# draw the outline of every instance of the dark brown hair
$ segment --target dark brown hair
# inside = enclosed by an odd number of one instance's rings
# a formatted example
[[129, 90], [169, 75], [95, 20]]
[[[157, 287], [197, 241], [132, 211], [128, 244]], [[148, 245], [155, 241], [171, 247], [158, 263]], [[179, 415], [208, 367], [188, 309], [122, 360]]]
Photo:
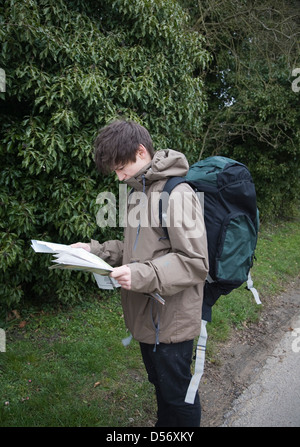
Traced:
[[153, 144], [149, 132], [142, 126], [134, 121], [120, 120], [116, 120], [103, 128], [98, 135], [94, 143], [94, 150], [95, 162], [98, 170], [104, 173], [108, 173], [121, 166], [129, 162], [136, 162], [136, 155], [140, 144], [142, 144], [148, 151], [152, 158], [154, 154]]

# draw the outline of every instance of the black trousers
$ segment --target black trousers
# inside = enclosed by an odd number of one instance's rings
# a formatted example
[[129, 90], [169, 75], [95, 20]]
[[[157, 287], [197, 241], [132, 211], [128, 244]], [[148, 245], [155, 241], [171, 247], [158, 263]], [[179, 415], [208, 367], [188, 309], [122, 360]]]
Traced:
[[148, 375], [149, 382], [155, 386], [158, 410], [156, 427], [200, 427], [201, 411], [200, 400], [197, 392], [194, 404], [189, 404], [184, 402], [185, 397], [191, 378], [191, 372], [190, 368], [193, 354], [193, 340], [180, 343], [166, 344], [161, 343], [156, 346], [156, 352], [153, 352], [154, 345], [140, 343], [141, 352]]

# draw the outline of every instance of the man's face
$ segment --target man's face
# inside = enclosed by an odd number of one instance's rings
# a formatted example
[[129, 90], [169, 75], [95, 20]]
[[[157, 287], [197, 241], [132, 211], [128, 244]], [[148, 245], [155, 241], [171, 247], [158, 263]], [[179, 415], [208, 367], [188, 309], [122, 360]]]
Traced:
[[139, 171], [151, 161], [151, 157], [146, 148], [142, 145], [140, 145], [136, 155], [136, 161], [134, 162], [129, 162], [121, 166], [117, 166], [114, 170], [120, 181], [124, 181], [130, 178], [135, 176]]

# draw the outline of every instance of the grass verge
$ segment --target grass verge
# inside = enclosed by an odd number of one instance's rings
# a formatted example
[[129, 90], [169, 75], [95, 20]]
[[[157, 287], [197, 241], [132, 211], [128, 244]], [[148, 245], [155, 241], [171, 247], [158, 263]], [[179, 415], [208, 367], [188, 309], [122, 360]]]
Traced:
[[[117, 294], [102, 293], [85, 303], [71, 308], [37, 310], [31, 307], [15, 313], [15, 319], [6, 330], [7, 344], [6, 352], [0, 353], [0, 427], [102, 427], [151, 426], [155, 417], [156, 408], [153, 387], [148, 383], [140, 355], [138, 343], [134, 341], [125, 349], [120, 340], [126, 336], [122, 311]], [[257, 250], [257, 259], [252, 270], [252, 277], [263, 303], [267, 303], [270, 297], [280, 293], [289, 282], [299, 274], [300, 256], [299, 252], [300, 240], [299, 220], [261, 228]], [[213, 322], [208, 325], [209, 341], [208, 356], [212, 359], [214, 355], [214, 343], [226, 340], [233, 326], [242, 330], [244, 323], [257, 321], [265, 305], [257, 306], [250, 292], [241, 288], [220, 299], [213, 309]]]
[[70, 309], [43, 312], [33, 315], [27, 309], [27, 323], [23, 328], [24, 320], [7, 330], [7, 352], [0, 354], [0, 426], [33, 427], [137, 426], [147, 424], [147, 420], [152, 417], [154, 409], [154, 400], [153, 391], [148, 383], [140, 357], [138, 344], [133, 341], [129, 347], [124, 348], [120, 340], [126, 335], [122, 311], [117, 294], [104, 294], [101, 298]]

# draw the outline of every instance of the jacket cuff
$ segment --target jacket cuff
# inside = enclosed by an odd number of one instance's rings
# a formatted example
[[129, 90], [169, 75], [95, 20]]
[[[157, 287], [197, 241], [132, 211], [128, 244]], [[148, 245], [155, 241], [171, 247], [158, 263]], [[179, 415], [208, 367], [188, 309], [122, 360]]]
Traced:
[[89, 242], [90, 247], [90, 251], [92, 254], [99, 255], [99, 254], [101, 251], [101, 245], [98, 241], [94, 240], [91, 240], [90, 244]]

